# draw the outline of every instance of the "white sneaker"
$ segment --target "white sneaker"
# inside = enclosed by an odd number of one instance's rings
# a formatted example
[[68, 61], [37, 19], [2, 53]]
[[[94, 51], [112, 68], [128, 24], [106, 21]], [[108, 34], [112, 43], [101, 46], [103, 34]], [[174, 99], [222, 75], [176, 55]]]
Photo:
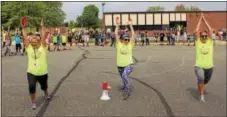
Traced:
[[36, 103], [32, 103], [32, 109], [35, 110], [36, 108]]
[[204, 95], [201, 95], [200, 97], [200, 101], [203, 102], [205, 102], [205, 98]]

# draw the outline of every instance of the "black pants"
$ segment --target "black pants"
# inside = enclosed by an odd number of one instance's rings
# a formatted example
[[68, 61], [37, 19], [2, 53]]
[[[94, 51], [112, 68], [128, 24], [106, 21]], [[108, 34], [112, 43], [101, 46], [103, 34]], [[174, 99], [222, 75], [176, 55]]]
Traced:
[[16, 47], [16, 53], [20, 52], [21, 48], [21, 44], [17, 44], [15, 45]]
[[169, 46], [171, 42], [171, 38], [169, 37], [167, 38], [168, 42], [168, 44]]
[[95, 38], [95, 45], [98, 46], [99, 46], [99, 38]]
[[149, 40], [150, 39], [146, 38], [146, 45], [150, 45]]
[[47, 90], [48, 86], [47, 82], [48, 80], [48, 74], [47, 74], [40, 76], [36, 76], [30, 73], [27, 73], [27, 78], [29, 86], [29, 92], [30, 94], [34, 94], [36, 91], [36, 86], [37, 80], [40, 84], [41, 88], [43, 91]]
[[144, 39], [141, 40], [142, 46], [144, 46], [144, 41], [145, 43]]
[[6, 47], [5, 46], [5, 42], [3, 42], [3, 44], [2, 48]]
[[111, 47], [114, 46], [115, 48], [115, 39], [113, 38], [111, 38]]
[[213, 70], [213, 68], [207, 69], [203, 69], [199, 67], [195, 67], [195, 71], [198, 81], [198, 83], [202, 83], [207, 84], [210, 80], [212, 76]]

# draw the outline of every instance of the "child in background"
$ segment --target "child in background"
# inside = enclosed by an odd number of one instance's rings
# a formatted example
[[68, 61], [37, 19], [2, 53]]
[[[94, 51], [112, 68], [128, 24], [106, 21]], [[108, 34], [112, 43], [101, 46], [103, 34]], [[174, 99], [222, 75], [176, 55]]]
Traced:
[[53, 35], [52, 41], [54, 45], [54, 52], [57, 46], [57, 36], [58, 35], [54, 34]]
[[[62, 40], [63, 50], [66, 50], [65, 46], [66, 48], [67, 38], [66, 34], [63, 34], [61, 38], [62, 39], [61, 42]], [[70, 47], [71, 47], [71, 46], [70, 45]]]
[[16, 33], [14, 37], [15, 42], [16, 46], [15, 44], [16, 50], [15, 56], [16, 55], [17, 55], [18, 52], [21, 53], [22, 56], [21, 48], [22, 50], [21, 45], [21, 38], [18, 33], [18, 31], [16, 31]]

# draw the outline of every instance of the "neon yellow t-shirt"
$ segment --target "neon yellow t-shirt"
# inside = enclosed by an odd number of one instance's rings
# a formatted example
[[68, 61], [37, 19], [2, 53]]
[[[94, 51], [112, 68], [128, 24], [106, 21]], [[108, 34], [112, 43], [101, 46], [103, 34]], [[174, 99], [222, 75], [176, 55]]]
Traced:
[[117, 55], [117, 66], [120, 67], [125, 67], [131, 64], [133, 64], [132, 52], [133, 46], [134, 48], [134, 43], [130, 42], [126, 45], [120, 42], [118, 42], [116, 43]]
[[57, 43], [57, 36], [53, 36], [53, 43]]
[[67, 36], [63, 35], [62, 38], [62, 43], [66, 43], [67, 41]]
[[208, 39], [206, 43], [202, 43], [200, 39], [198, 38], [195, 43], [196, 51], [196, 61], [195, 66], [205, 69], [208, 69], [213, 67], [213, 40], [209, 38]]
[[42, 45], [37, 49], [33, 49], [33, 47], [29, 44], [27, 48], [26, 48], [28, 59], [28, 67], [27, 72], [32, 74], [38, 76], [44, 75], [48, 73], [47, 64], [47, 47], [45, 47]]

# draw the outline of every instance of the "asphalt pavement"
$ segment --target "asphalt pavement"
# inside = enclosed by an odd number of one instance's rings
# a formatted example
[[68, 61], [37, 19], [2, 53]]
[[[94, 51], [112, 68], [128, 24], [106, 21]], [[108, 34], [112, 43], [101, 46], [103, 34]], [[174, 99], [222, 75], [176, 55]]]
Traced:
[[[226, 116], [226, 46], [215, 46], [214, 53], [214, 63], [215, 65], [212, 79], [206, 88], [208, 93], [205, 97], [207, 103], [202, 103], [198, 101], [196, 78], [194, 71], [195, 54], [195, 50], [194, 46], [151, 46], [147, 47], [136, 47], [133, 51], [134, 59], [135, 63], [133, 71], [130, 77], [130, 86], [132, 90], [132, 96], [126, 101], [122, 99], [121, 80], [116, 67], [116, 53], [115, 48], [107, 47], [103, 47], [75, 48], [72, 50], [57, 52], [48, 52], [49, 81], [49, 91], [54, 95], [50, 102], [44, 100], [39, 85], [37, 89], [38, 94], [37, 96], [39, 105], [37, 110], [32, 111], [28, 93], [28, 87], [26, 78], [27, 56], [7, 56], [2, 58], [2, 116]], [[109, 93], [111, 100], [107, 101], [103, 101], [99, 99], [102, 93], [102, 81], [107, 81], [111, 87]]]

